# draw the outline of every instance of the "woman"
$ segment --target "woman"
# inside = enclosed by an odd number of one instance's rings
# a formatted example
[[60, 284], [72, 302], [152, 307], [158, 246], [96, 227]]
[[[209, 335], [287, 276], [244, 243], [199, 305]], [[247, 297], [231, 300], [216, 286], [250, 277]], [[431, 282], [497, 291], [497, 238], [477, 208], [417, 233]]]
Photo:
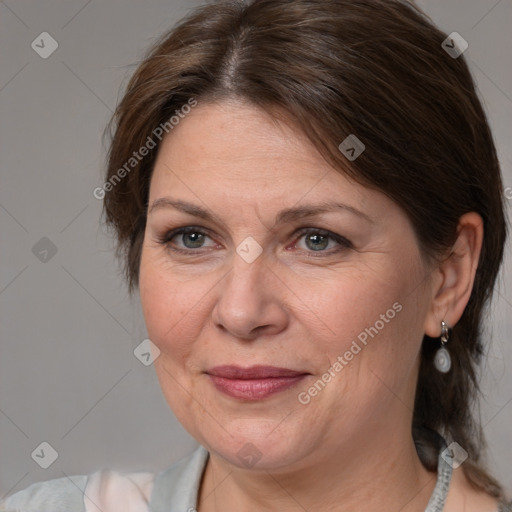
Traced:
[[346, 510], [480, 512], [512, 511], [501, 487], [480, 463], [485, 440], [471, 408], [477, 392], [477, 367], [482, 355], [481, 327], [502, 258], [505, 236], [500, 170], [490, 130], [463, 57], [460, 40], [442, 33], [413, 5], [400, 0], [256, 0], [252, 3], [224, 2], [198, 9], [153, 48], [135, 73], [116, 112], [105, 185], [94, 193], [104, 198], [106, 218], [115, 231], [131, 290], [138, 286], [155, 367], [165, 398], [182, 424], [201, 445], [196, 452], [158, 475], [106, 472], [37, 484], [7, 499], [3, 510], [158, 511]]

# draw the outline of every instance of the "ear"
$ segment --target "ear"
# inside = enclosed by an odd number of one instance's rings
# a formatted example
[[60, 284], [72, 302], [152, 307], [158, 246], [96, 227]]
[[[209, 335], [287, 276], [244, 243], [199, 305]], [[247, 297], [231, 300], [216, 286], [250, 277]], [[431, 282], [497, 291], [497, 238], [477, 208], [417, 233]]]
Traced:
[[431, 337], [439, 337], [441, 333], [441, 320], [445, 321], [452, 328], [460, 319], [469, 300], [473, 286], [480, 255], [483, 239], [483, 219], [475, 212], [471, 212], [462, 216], [459, 220], [456, 240], [447, 257], [437, 264], [432, 276], [432, 298], [430, 307], [425, 320], [424, 333]]

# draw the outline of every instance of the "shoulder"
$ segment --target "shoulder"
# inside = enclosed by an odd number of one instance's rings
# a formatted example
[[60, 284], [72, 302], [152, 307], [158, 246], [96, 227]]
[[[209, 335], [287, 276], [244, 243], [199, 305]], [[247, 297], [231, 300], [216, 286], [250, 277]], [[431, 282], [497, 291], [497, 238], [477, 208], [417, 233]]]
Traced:
[[83, 496], [87, 484], [88, 476], [74, 476], [69, 478], [65, 477], [33, 484], [25, 489], [14, 494], [1, 502], [0, 503], [0, 512], [33, 512], [46, 510], [54, 512], [67, 510], [70, 512], [85, 512]]
[[101, 510], [105, 512], [116, 510], [121, 506], [126, 510], [137, 512], [147, 512], [150, 494], [152, 490], [154, 475], [150, 473], [136, 473], [124, 474], [113, 471], [103, 470], [89, 475], [85, 475], [65, 477], [33, 484], [0, 502], [0, 512], [85, 512]]
[[116, 512], [121, 510], [125, 512], [156, 512], [172, 510], [186, 510], [195, 507], [201, 478], [208, 456], [208, 451], [200, 445], [193, 453], [183, 458], [168, 468], [156, 474], [145, 472], [127, 474], [109, 470], [103, 470], [87, 475], [65, 477], [33, 484], [25, 489], [14, 494], [0, 502], [0, 512], [99, 512]]
[[505, 502], [499, 503], [497, 499], [491, 496], [484, 491], [475, 489], [469, 482], [464, 474], [462, 465], [454, 469], [446, 504], [446, 512], [464, 510], [468, 512], [508, 512], [510, 511]]

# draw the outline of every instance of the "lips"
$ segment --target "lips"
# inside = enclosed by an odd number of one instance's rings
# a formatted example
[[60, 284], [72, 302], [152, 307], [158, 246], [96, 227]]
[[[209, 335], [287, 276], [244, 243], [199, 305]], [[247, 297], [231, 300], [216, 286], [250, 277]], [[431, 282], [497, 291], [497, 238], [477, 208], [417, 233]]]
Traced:
[[206, 372], [209, 376], [216, 389], [231, 397], [245, 400], [254, 401], [263, 399], [276, 393], [284, 391], [295, 385], [309, 374], [308, 373], [287, 368], [260, 365], [244, 368], [232, 365], [224, 365], [212, 368]]
[[217, 366], [207, 371], [208, 374], [229, 379], [260, 379], [286, 377], [294, 377], [306, 374], [307, 372], [278, 367], [271, 366], [257, 365], [247, 368], [231, 365], [224, 365], [222, 366]]

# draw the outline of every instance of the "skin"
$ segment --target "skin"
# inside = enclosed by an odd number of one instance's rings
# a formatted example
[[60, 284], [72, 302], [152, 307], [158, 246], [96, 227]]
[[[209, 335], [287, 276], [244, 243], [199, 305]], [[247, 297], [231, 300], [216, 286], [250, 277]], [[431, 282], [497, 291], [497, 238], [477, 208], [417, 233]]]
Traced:
[[[459, 222], [459, 236], [452, 252], [439, 263], [426, 263], [410, 222], [400, 207], [380, 192], [363, 187], [329, 166], [301, 133], [290, 123], [279, 122], [255, 107], [236, 101], [199, 105], [162, 141], [150, 186], [148, 219], [141, 258], [139, 290], [149, 336], [161, 352], [154, 364], [166, 400], [187, 431], [211, 453], [200, 486], [198, 512], [220, 511], [359, 510], [362, 501], [366, 510], [423, 512], [435, 485], [436, 473], [428, 472], [418, 459], [410, 431], [421, 342], [425, 333], [438, 338], [442, 319], [452, 326], [459, 320], [470, 294], [482, 241], [482, 223], [478, 214], [468, 213]], [[213, 386], [206, 370], [220, 364], [281, 366], [310, 373], [296, 386], [254, 403], [226, 396]], [[299, 403], [298, 394], [306, 391], [349, 349], [360, 333], [380, 320], [395, 303], [401, 307], [335, 377], [306, 404]], [[486, 496], [471, 490], [459, 467], [455, 472], [446, 511], [494, 511], [497, 505]], [[342, 209], [276, 224], [276, 216], [284, 209], [314, 205], [334, 200], [360, 212]], [[248, 236], [256, 240], [263, 252], [250, 264], [235, 251]], [[315, 252], [310, 233], [297, 233], [302, 228], [326, 230], [350, 241], [346, 244], [327, 237]], [[210, 221], [164, 203], [162, 199], [186, 202], [206, 210], [214, 217]], [[262, 457], [250, 468], [236, 454], [249, 442]], [[197, 234], [167, 236], [172, 229], [193, 225], [205, 235], [196, 247]]]

